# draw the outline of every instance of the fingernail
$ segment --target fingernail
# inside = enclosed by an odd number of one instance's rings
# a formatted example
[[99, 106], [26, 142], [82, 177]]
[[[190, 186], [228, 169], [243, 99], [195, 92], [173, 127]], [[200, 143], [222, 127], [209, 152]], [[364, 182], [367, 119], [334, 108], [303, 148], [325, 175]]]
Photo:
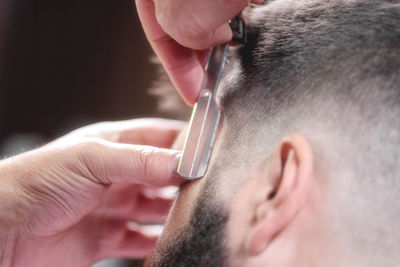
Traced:
[[181, 153], [179, 152], [180, 153], [176, 153], [175, 157], [172, 159], [169, 165], [170, 169], [172, 174], [179, 176], [177, 172], [178, 166], [179, 166], [179, 162], [181, 157]]

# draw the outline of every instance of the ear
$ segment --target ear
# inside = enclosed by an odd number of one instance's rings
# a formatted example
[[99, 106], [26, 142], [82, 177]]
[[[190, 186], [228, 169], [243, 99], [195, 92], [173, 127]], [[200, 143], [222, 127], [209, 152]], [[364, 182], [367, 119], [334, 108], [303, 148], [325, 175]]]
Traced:
[[257, 189], [259, 198], [254, 203], [254, 211], [252, 223], [249, 234], [246, 241], [246, 249], [250, 255], [258, 255], [268, 248], [269, 244], [282, 232], [288, 227], [304, 204], [313, 179], [313, 154], [308, 142], [301, 135], [295, 134], [291, 134], [283, 139], [273, 155], [272, 159], [264, 161], [260, 167], [261, 171], [257, 172], [258, 177], [256, 177], [259, 185]]

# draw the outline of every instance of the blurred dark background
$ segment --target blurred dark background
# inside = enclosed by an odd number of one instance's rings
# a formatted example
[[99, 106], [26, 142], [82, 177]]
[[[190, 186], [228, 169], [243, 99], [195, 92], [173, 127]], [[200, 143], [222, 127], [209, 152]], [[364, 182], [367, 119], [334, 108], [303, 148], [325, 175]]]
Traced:
[[[70, 0], [66, 1], [48, 0], [0, 0], [0, 156], [5, 157], [39, 145], [61, 135], [74, 128], [93, 122], [107, 120], [116, 120], [155, 115], [155, 100], [145, 92], [155, 77], [155, 67], [148, 62], [152, 51], [142, 31], [133, 0]], [[130, 262], [105, 261], [97, 266], [138, 266]]]
[[17, 143], [27, 147], [32, 143], [45, 142], [79, 126], [97, 121], [115, 120], [154, 115], [155, 100], [145, 92], [155, 77], [155, 67], [149, 63], [151, 49], [145, 38], [137, 15], [134, 0], [70, 0], [66, 1], [42, 0], [0, 0], [0, 147], [3, 155], [12, 152], [16, 147], [9, 148], [10, 144]]

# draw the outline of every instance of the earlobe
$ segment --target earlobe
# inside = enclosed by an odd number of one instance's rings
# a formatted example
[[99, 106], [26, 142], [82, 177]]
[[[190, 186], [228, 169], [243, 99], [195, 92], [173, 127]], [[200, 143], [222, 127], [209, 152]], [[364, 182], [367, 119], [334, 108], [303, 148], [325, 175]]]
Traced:
[[257, 190], [265, 190], [259, 195], [263, 198], [255, 202], [253, 221], [246, 245], [249, 254], [254, 256], [263, 252], [276, 237], [289, 226], [304, 203], [313, 173], [313, 158], [311, 149], [307, 141], [301, 136], [297, 134], [292, 134], [283, 139], [273, 156], [271, 164], [263, 164], [269, 166], [269, 170], [264, 171], [257, 173], [265, 177], [259, 177], [258, 181], [262, 184]]

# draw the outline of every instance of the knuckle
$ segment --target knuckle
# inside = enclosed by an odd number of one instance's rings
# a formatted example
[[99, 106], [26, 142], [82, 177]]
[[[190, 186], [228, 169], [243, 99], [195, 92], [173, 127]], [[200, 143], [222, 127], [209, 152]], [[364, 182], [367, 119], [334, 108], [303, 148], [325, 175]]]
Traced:
[[156, 153], [155, 152], [155, 148], [147, 147], [145, 148], [143, 148], [139, 154], [139, 160], [138, 164], [140, 164], [140, 167], [142, 175], [144, 178], [148, 178], [151, 177], [153, 168], [154, 168], [155, 162]]
[[190, 22], [185, 25], [181, 25], [181, 29], [182, 33], [185, 33], [187, 37], [194, 39], [199, 39], [205, 35], [210, 34], [208, 33], [212, 31], [206, 25], [203, 19], [196, 16], [196, 14], [192, 14], [190, 18]]
[[93, 153], [94, 152], [100, 149], [100, 145], [98, 141], [93, 138], [81, 138], [83, 139], [74, 146], [74, 147], [77, 153], [83, 156], [91, 156]]
[[105, 171], [103, 167], [102, 160], [104, 152], [102, 144], [99, 141], [92, 138], [84, 138], [86, 139], [74, 145], [73, 150], [78, 160], [79, 165], [77, 167], [76, 171], [81, 175], [95, 182], [103, 183], [105, 178], [107, 177]]
[[[184, 46], [194, 49], [203, 49], [208, 48], [209, 38], [207, 37], [211, 35], [212, 30], [209, 30], [201, 18], [196, 17], [196, 14], [186, 14], [183, 17], [182, 13], [174, 14], [173, 16], [167, 15], [163, 13], [157, 15], [157, 20], [167, 34], [179, 43]], [[170, 19], [172, 17], [175, 19]]]

